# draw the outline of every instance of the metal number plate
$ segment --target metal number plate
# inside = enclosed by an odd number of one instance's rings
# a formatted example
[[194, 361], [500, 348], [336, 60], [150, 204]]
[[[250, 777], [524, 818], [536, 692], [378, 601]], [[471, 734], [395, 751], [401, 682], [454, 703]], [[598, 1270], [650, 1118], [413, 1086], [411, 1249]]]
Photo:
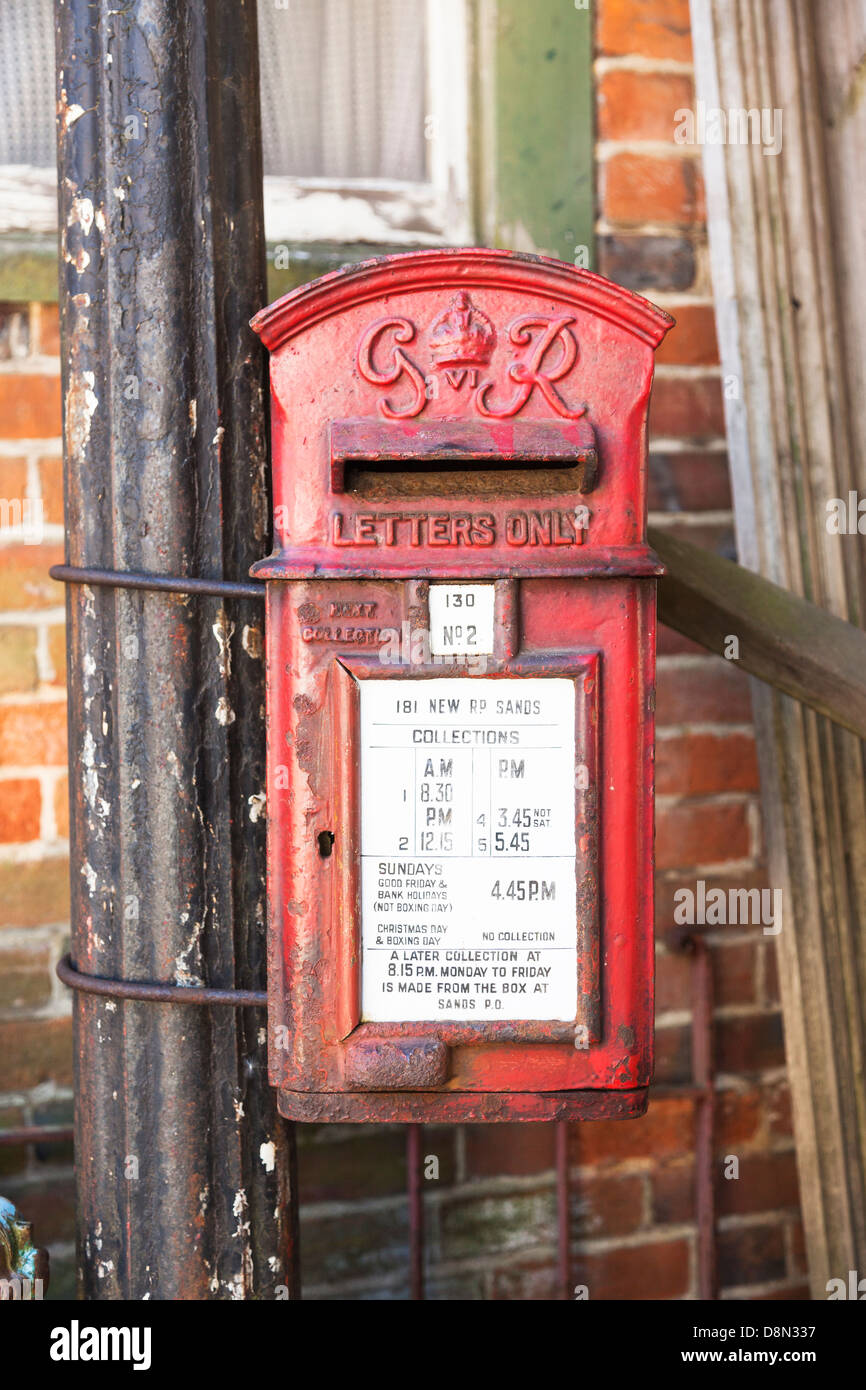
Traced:
[[430, 630], [430, 649], [433, 656], [457, 655], [462, 656], [493, 654], [494, 622], [494, 589], [492, 584], [453, 584], [437, 583], [430, 585], [429, 596]]

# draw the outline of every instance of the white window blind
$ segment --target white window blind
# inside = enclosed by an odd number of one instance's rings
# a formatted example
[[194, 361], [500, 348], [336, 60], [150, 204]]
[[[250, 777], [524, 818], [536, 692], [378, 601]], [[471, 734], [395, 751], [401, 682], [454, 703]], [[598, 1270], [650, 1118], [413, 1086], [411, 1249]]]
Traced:
[[51, 0], [0, 0], [0, 164], [19, 164], [41, 167], [54, 166], [56, 161], [55, 129], [53, 5]]
[[289, 0], [278, 9], [272, 0], [261, 0], [259, 14], [264, 162], [266, 175], [344, 179], [390, 179], [421, 182], [427, 178], [424, 130], [426, 95], [425, 33], [426, 0]]
[[[466, 0], [258, 0], [266, 235], [274, 242], [334, 241], [416, 245], [469, 240], [468, 63]], [[54, 48], [52, 0], [0, 0], [0, 231], [50, 231], [56, 224]]]

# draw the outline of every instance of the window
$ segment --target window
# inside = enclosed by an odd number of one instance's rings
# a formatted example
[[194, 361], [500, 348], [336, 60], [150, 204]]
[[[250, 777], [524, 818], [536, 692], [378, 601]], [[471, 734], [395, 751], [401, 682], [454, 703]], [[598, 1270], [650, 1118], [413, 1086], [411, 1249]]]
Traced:
[[412, 245], [469, 241], [467, 16], [465, 0], [261, 0], [259, 11], [266, 229], [268, 241], [365, 241]]
[[52, 231], [56, 226], [56, 153], [54, 113], [55, 99], [53, 9], [51, 0], [0, 0], [0, 230], [29, 232]]
[[[375, 242], [396, 245], [437, 244], [470, 240], [468, 213], [468, 81], [466, 0], [258, 0], [267, 238], [279, 242]], [[51, 231], [56, 225], [53, 0], [0, 0], [0, 231]]]

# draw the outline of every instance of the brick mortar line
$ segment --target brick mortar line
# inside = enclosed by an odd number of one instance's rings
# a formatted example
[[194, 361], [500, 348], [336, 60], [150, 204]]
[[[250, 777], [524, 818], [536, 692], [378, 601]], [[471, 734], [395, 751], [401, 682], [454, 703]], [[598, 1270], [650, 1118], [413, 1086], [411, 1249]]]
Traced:
[[[27, 475], [26, 490], [27, 498], [33, 501], [43, 499], [42, 475], [38, 456], [31, 451], [26, 458], [26, 471]], [[53, 526], [57, 523], [49, 523], [42, 527], [44, 531], [48, 525]]]
[[[29, 1189], [47, 1185], [48, 1181], [55, 1181], [75, 1175], [73, 1163], [58, 1163], [45, 1162], [37, 1168], [29, 1168], [13, 1175], [9, 1175], [2, 1180], [5, 1194], [5, 1190], [15, 1190], [23, 1194]], [[30, 1141], [28, 1147], [32, 1147], [39, 1141]]]
[[[66, 774], [67, 768], [67, 763], [42, 762], [35, 764], [22, 765], [0, 763], [0, 781], [25, 778], [33, 780], [44, 777], [56, 784], [60, 777]], [[56, 837], [43, 837], [47, 842]]]
[[[785, 1064], [762, 1068], [756, 1079], [738, 1073], [720, 1072], [716, 1073], [715, 1083], [717, 1092], [724, 1092], [746, 1097], [753, 1093], [756, 1087], [761, 1090], [777, 1088], [781, 1084], [788, 1086], [788, 1070]], [[793, 1145], [794, 1141], [792, 1136], [783, 1136], [786, 1144]]]
[[10, 709], [14, 710], [23, 706], [28, 709], [34, 706], [63, 705], [67, 703], [67, 695], [65, 686], [55, 686], [45, 682], [35, 691], [12, 691], [0, 696], [0, 709]]
[[[720, 1232], [735, 1231], [778, 1225], [786, 1226], [801, 1215], [799, 1206], [789, 1206], [780, 1208], [776, 1207], [766, 1211], [750, 1213], [733, 1213], [717, 1217], [717, 1228]], [[740, 1181], [738, 1178], [727, 1181]]]
[[648, 451], [650, 456], [655, 453], [678, 453], [699, 454], [719, 452], [727, 454], [728, 448], [726, 435], [689, 435], [673, 437], [660, 435], [650, 435]]
[[656, 808], [661, 811], [672, 811], [684, 806], [688, 809], [696, 809], [703, 805], [721, 806], [754, 804], [760, 797], [760, 791], [730, 791], [720, 790], [715, 792], [687, 793], [656, 793]]
[[42, 608], [18, 609], [0, 611], [0, 626], [17, 626], [36, 627], [40, 625], [55, 626], [65, 623], [65, 608], [59, 605], [49, 605]]
[[[679, 437], [682, 442], [682, 446], [679, 452], [692, 454], [696, 453], [700, 454], [716, 452], [727, 453], [727, 443], [726, 436], [713, 434], [709, 435], [692, 434]], [[672, 442], [669, 437], [658, 436], [650, 439], [649, 446], [649, 454], [662, 452], [671, 453], [676, 451], [671, 447]]]
[[15, 710], [23, 705], [41, 707], [57, 704], [65, 704], [67, 699], [66, 689], [65, 685], [59, 685], [52, 681], [40, 681], [39, 686], [34, 690], [23, 690], [8, 692], [4, 695], [0, 695], [0, 710], [7, 709]]
[[36, 652], [37, 678], [41, 687], [61, 684], [60, 677], [63, 676], [62, 685], [65, 690], [66, 677], [65, 662], [64, 660], [62, 670], [56, 670], [50, 654], [50, 634], [52, 626], [59, 629], [59, 625], [41, 623], [36, 626]]
[[[641, 1177], [651, 1178], [667, 1169], [694, 1167], [695, 1151], [691, 1150], [658, 1159], [652, 1155], [630, 1158], [612, 1162], [601, 1160], [592, 1165], [569, 1165], [569, 1179], [578, 1185], [584, 1182], [588, 1184], [594, 1179]], [[796, 1152], [792, 1142], [769, 1146], [759, 1138], [741, 1142], [739, 1150], [735, 1156], [746, 1159], [784, 1157]], [[799, 1208], [784, 1208], [790, 1214], [799, 1214]], [[722, 1161], [714, 1155], [714, 1162]]]
[[[732, 924], [719, 926], [701, 935], [711, 949], [724, 952], [728, 948], [748, 944], [759, 945], [774, 939], [764, 935], [763, 925]], [[675, 956], [680, 953], [671, 947], [665, 939], [665, 935], [680, 925], [674, 922], [662, 926], [656, 922], [656, 948], [661, 950], [666, 957]], [[764, 995], [766, 1008], [775, 1010], [779, 1005], [772, 1001], [767, 1001]]]
[[598, 140], [595, 144], [595, 158], [597, 163], [604, 164], [616, 156], [622, 154], [636, 155], [652, 159], [671, 157], [693, 162], [702, 160], [702, 146], [697, 144], [677, 143], [673, 138], [673, 131], [677, 123], [672, 118], [672, 133], [670, 142], [663, 139], [645, 139], [633, 138]]
[[11, 439], [7, 436], [0, 434], [0, 458], [18, 458], [30, 453], [55, 458], [62, 458], [63, 441], [61, 436], [51, 436], [42, 438], [33, 436], [28, 436], [17, 439]]
[[652, 294], [653, 302], [659, 307], [672, 309], [698, 307], [715, 309], [715, 301], [712, 295], [698, 291], [676, 290], [659, 290], [653, 289]]
[[595, 233], [600, 236], [628, 236], [634, 238], [663, 238], [693, 241], [696, 249], [708, 245], [706, 223], [702, 221], [683, 223], [656, 221], [649, 219], [630, 221], [619, 219], [610, 220], [605, 214], [600, 213], [595, 222]]
[[760, 791], [719, 790], [721, 791], [695, 794], [656, 793], [656, 806], [661, 810], [675, 809], [687, 801], [692, 808], [698, 803], [710, 803], [717, 805], [753, 804], [760, 795]]
[[727, 453], [727, 438], [721, 435], [710, 436], [697, 447], [691, 440], [678, 437], [656, 435], [650, 437], [648, 451], [651, 459], [653, 454], [662, 452], [671, 454], [684, 453]]
[[763, 856], [764, 848], [763, 809], [759, 792], [757, 797], [747, 809], [747, 827], [750, 839], [750, 849], [755, 857]]
[[[436, 1208], [454, 1198], [459, 1199], [468, 1194], [477, 1197], [508, 1195], [516, 1196], [555, 1190], [555, 1170], [551, 1168], [531, 1175], [499, 1175], [492, 1177], [467, 1178], [465, 1184], [451, 1186], [427, 1181], [423, 1189], [425, 1200]], [[310, 1219], [338, 1219], [357, 1211], [357, 1202], [348, 1200], [307, 1203], [301, 1200], [300, 1211]], [[387, 1212], [405, 1206], [408, 1200], [405, 1190], [397, 1194], [362, 1199], [367, 1210], [378, 1212]]]
[[693, 75], [694, 69], [693, 63], [686, 60], [656, 58], [635, 53], [624, 55], [612, 55], [598, 54], [593, 61], [593, 73], [599, 76], [603, 76], [610, 72], [622, 71], [648, 75]]
[[715, 1008], [713, 1014], [714, 1024], [719, 1025], [744, 1019], [748, 1021], [755, 1019], [769, 1019], [774, 1017], [781, 1016], [781, 1003], [751, 1005], [729, 1004]]
[[721, 379], [722, 375], [721, 365], [718, 363], [712, 364], [661, 363], [655, 366], [655, 380], [712, 380]]
[[[41, 460], [62, 463], [62, 450], [59, 448], [53, 452], [49, 452], [41, 447], [35, 447], [26, 441], [19, 441], [12, 438], [11, 442], [15, 447], [12, 455], [0, 450], [0, 462], [5, 460], [18, 461], [24, 461], [28, 469], [28, 482], [27, 495], [33, 498], [41, 497], [41, 482], [39, 487], [33, 488], [34, 472], [36, 483], [40, 481], [39, 477], [38, 466]], [[10, 444], [9, 438], [3, 438], [1, 443]]]
[[[70, 934], [70, 922], [55, 922], [49, 926], [27, 927], [0, 927], [0, 955], [8, 938], [21, 933], [21, 938], [28, 937], [37, 931], [45, 931], [56, 934], [57, 940], [63, 941], [64, 936]], [[50, 941], [45, 940], [42, 945], [49, 945]], [[12, 946], [13, 951], [18, 951], [19, 947]]]
[[[708, 663], [719, 664], [720, 658], [711, 652], [702, 653], [679, 653], [663, 654], [657, 657], [658, 667], [668, 670], [698, 669]], [[728, 661], [724, 663], [729, 666], [736, 666], [736, 662]]]
[[[746, 1078], [741, 1072], [720, 1072], [716, 1073], [716, 1083], [717, 1089], [723, 1088], [735, 1091], [742, 1091], [747, 1092], [753, 1088], [754, 1083]], [[786, 1063], [772, 1067], [765, 1067], [760, 1072], [752, 1074], [760, 1079], [760, 1085], [775, 1086], [781, 1084], [788, 1084], [788, 1071]], [[789, 1142], [793, 1144], [793, 1138], [789, 1136]]]
[[[491, 1260], [481, 1256], [473, 1256], [442, 1258], [432, 1263], [432, 1269], [438, 1272], [438, 1278], [451, 1277], [467, 1271], [480, 1273], [499, 1272], [513, 1268], [513, 1262], [508, 1251], [496, 1250]], [[556, 1245], [552, 1242], [540, 1242], [535, 1245], [520, 1248], [519, 1253], [522, 1259], [539, 1257], [552, 1264], [556, 1253]]]
[[[26, 1011], [12, 1008], [0, 1009], [0, 1025], [33, 1023], [52, 1022], [72, 1016], [72, 999], [56, 1000], [52, 989], [52, 997], [50, 1002], [38, 1008], [32, 1008]], [[66, 990], [67, 995], [71, 992]]]
[[[353, 1294], [374, 1293], [383, 1293], [394, 1294], [406, 1290], [408, 1286], [408, 1273], [401, 1275], [383, 1275], [378, 1279], [374, 1276], [369, 1276], [365, 1279], [353, 1280], [341, 1280], [334, 1284], [308, 1284], [303, 1281], [303, 1301], [308, 1302], [320, 1301], [327, 1302], [335, 1302], [349, 1299]], [[425, 1272], [428, 1282], [430, 1277], [428, 1268]]]
[[46, 860], [69, 859], [69, 838], [58, 836], [52, 840], [35, 839], [0, 844], [0, 866], [39, 862]]
[[4, 359], [0, 360], [0, 377], [59, 377], [61, 370], [61, 359], [50, 355], [34, 354], [33, 356]]
[[[304, 1299], [312, 1301], [319, 1298], [331, 1302], [334, 1294], [356, 1294], [368, 1292], [397, 1292], [406, 1290], [408, 1283], [408, 1274], [404, 1272], [385, 1273], [338, 1280], [336, 1284], [304, 1284], [303, 1293]], [[428, 1284], [436, 1280], [444, 1280], [468, 1273], [486, 1274], [494, 1263], [496, 1270], [510, 1267], [507, 1262], [503, 1264], [503, 1252], [497, 1251], [495, 1261], [468, 1257], [457, 1259], [432, 1261], [425, 1266], [425, 1275]], [[555, 1247], [548, 1243], [520, 1249], [520, 1257], [536, 1255], [546, 1263], [552, 1264], [555, 1259]]]
[[69, 932], [59, 934], [55, 937], [51, 947], [52, 956], [50, 976], [51, 982], [51, 997], [53, 1006], [57, 1008], [68, 1005], [71, 1014], [73, 992], [61, 981], [57, 974], [57, 967], [61, 958], [68, 950], [70, 945]]
[[52, 945], [63, 936], [63, 932], [69, 929], [62, 926], [46, 926], [42, 924], [28, 928], [18, 927], [0, 927], [0, 956], [5, 950], [16, 951], [28, 951], [32, 948], [33, 953]]
[[[717, 1005], [713, 1011], [713, 1020], [724, 1021], [741, 1018], [765, 1018], [781, 1013], [781, 1004], [773, 1004], [746, 1003], [736, 1004]], [[655, 1024], [657, 1031], [672, 1031], [676, 1028], [690, 1025], [694, 1013], [691, 1009], [665, 1010], [656, 1017]]]
[[656, 1226], [645, 1231], [638, 1231], [617, 1236], [581, 1237], [569, 1242], [572, 1254], [578, 1256], [585, 1255], [602, 1254], [621, 1249], [639, 1249], [676, 1240], [692, 1240], [696, 1232], [695, 1222], [688, 1223], [673, 1223], [663, 1226]]
[[[752, 1285], [737, 1285], [726, 1287], [720, 1291], [719, 1300], [729, 1302], [754, 1302], [762, 1295], [770, 1293], [780, 1292], [804, 1285], [809, 1286], [808, 1274], [804, 1274], [801, 1278], [791, 1278], [787, 1277], [779, 1281], [770, 1281]], [[805, 1313], [802, 1320], [795, 1316], [791, 1320], [801, 1326], [810, 1325]]]
[[675, 1010], [671, 1009], [656, 1014], [654, 1021], [655, 1031], [672, 1030], [677, 1027], [690, 1026], [693, 1019], [693, 1011], [689, 1009], [683, 1009]]
[[63, 768], [56, 765], [45, 765], [40, 772], [39, 777], [41, 803], [40, 808], [40, 839], [43, 843], [50, 844], [61, 839], [57, 823], [55, 797], [62, 778], [65, 774]]
[[703, 511], [649, 511], [648, 516], [649, 525], [663, 528], [679, 525], [691, 526], [728, 524], [734, 522], [734, 512], [730, 509], [718, 509]]
[[[23, 524], [19, 527], [8, 527], [0, 528], [0, 547], [4, 548], [13, 546], [22, 547], [35, 552], [43, 546], [54, 546], [65, 539], [65, 528], [60, 522], [42, 523], [40, 540], [31, 542], [27, 538], [31, 533], [32, 528]], [[40, 499], [41, 494], [37, 493], [34, 498], [29, 491], [25, 500], [31, 501]]]
[[0, 1107], [7, 1109], [31, 1107], [48, 1103], [50, 1101], [74, 1101], [74, 1090], [70, 1087], [59, 1087], [52, 1081], [39, 1083], [26, 1091], [12, 1091], [0, 1094]]
[[[375, 1122], [365, 1123], [361, 1126], [354, 1124], [337, 1122], [322, 1128], [327, 1132], [327, 1139], [317, 1139], [310, 1143], [305, 1143], [301, 1140], [299, 1146], [309, 1151], [314, 1151], [324, 1144], [328, 1147], [346, 1142], [350, 1142], [362, 1133], [365, 1138], [386, 1134], [394, 1128], [388, 1122]], [[438, 1121], [425, 1124], [424, 1128], [427, 1133], [452, 1134], [459, 1124]]]
[[710, 722], [664, 726], [657, 731], [657, 741], [664, 741], [683, 736], [694, 737], [710, 734], [741, 736], [747, 735], [754, 739], [755, 735], [754, 725], [750, 723], [730, 724], [718, 724]]
[[[754, 726], [750, 724], [722, 723], [715, 724], [709, 723], [703, 724], [696, 731], [696, 726], [684, 723], [668, 722], [658, 722], [656, 728], [656, 742], [682, 738], [692, 739], [713, 735], [720, 737], [729, 734], [750, 737], [754, 742], [755, 736]], [[664, 875], [671, 871], [658, 868], [657, 875]]]
[[694, 865], [688, 864], [673, 867], [671, 871], [684, 876], [688, 875], [688, 881], [692, 881], [692, 874], [697, 878], [718, 877], [724, 876], [728, 878], [737, 873], [750, 871], [764, 867], [763, 859], [758, 855], [744, 858], [702, 862]]
[[[670, 222], [634, 221], [623, 218], [609, 223], [600, 218], [596, 224], [595, 230], [598, 237], [608, 236], [622, 238], [650, 237], [671, 239], [679, 241], [695, 239], [699, 230], [701, 234], [701, 245], [705, 245], [705, 224], [701, 222]], [[643, 297], [652, 297], [652, 286], [648, 285], [640, 292]], [[695, 280], [704, 279], [697, 274], [700, 268], [696, 267]], [[699, 249], [696, 241], [695, 250]]]
[[43, 846], [41, 841], [22, 842], [11, 846], [0, 845], [0, 866], [36, 863], [44, 861], [61, 861], [69, 859], [69, 840], [60, 838], [49, 846]]

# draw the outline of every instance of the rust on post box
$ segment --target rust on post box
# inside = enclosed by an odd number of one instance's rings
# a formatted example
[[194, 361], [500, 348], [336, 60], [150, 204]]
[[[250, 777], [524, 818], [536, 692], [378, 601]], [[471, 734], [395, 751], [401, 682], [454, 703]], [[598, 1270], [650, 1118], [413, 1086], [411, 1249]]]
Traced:
[[598, 276], [552, 260], [497, 250], [424, 251], [368, 262], [306, 284], [258, 314], [252, 323], [271, 353], [275, 552], [252, 571], [267, 582], [269, 921], [269, 1066], [284, 1116], [315, 1121], [465, 1121], [627, 1117], [643, 1113], [652, 1071], [653, 973], [652, 919], [655, 581], [662, 568], [646, 542], [646, 424], [655, 350], [673, 320], [646, 301]]

